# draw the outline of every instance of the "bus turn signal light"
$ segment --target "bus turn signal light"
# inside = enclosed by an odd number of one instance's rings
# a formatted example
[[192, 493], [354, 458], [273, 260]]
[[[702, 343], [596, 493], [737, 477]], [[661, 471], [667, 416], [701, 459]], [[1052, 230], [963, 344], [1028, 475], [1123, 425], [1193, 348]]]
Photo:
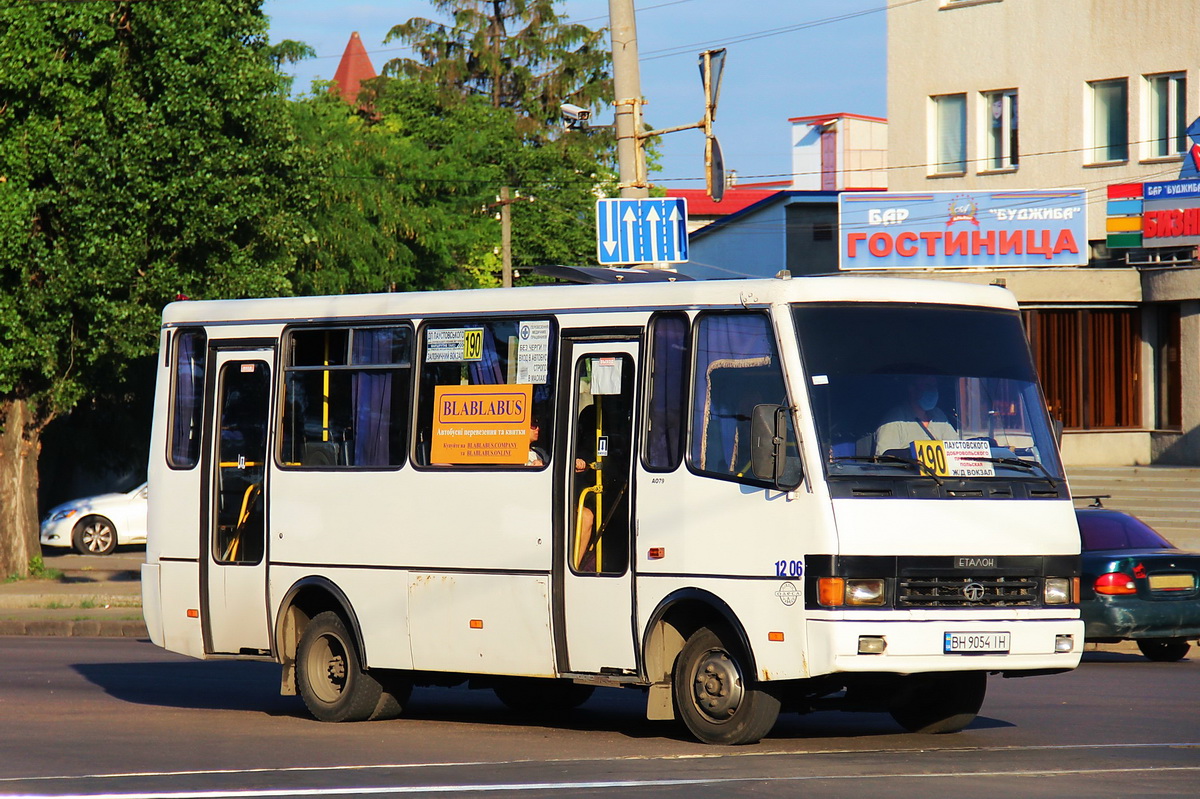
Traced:
[[470, 629], [483, 629], [483, 619], [471, 619], [469, 623]]
[[818, 601], [820, 605], [828, 607], [834, 607], [842, 605], [844, 601], [845, 591], [845, 582], [843, 578], [832, 577], [828, 578], [820, 578], [818, 581]]
[[665, 547], [651, 547], [648, 552], [648, 559], [652, 560], [663, 559], [665, 556]]

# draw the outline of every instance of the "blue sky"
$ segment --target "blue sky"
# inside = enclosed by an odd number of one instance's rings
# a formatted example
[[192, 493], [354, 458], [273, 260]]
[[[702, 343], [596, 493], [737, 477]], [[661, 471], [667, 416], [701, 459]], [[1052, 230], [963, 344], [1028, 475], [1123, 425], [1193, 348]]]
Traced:
[[[791, 170], [789, 117], [842, 112], [886, 117], [886, 0], [635, 0], [642, 84], [647, 122], [657, 128], [693, 123], [704, 113], [697, 55], [702, 50], [725, 46], [728, 52], [715, 130], [721, 144], [727, 170], [736, 170], [740, 182], [786, 179]], [[437, 18], [428, 0], [392, 0], [388, 2], [341, 2], [337, 0], [264, 0], [264, 11], [271, 19], [271, 40], [294, 39], [309, 43], [318, 55], [292, 69], [298, 91], [306, 91], [314, 79], [331, 79], [351, 32], [358, 31], [377, 71], [388, 59], [409, 54], [397, 43], [382, 44], [389, 28], [414, 16]], [[651, 179], [674, 188], [703, 188], [703, 135], [698, 131], [685, 131], [664, 136], [661, 170]], [[594, 27], [608, 27], [608, 0], [566, 0], [559, 5], [570, 19]], [[597, 113], [597, 124], [611, 123], [611, 108]]]

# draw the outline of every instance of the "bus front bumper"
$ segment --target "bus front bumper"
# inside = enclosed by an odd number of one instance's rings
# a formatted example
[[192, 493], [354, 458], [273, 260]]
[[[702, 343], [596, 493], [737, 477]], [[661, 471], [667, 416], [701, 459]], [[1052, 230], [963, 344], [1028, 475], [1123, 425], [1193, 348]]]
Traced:
[[812, 674], [848, 672], [864, 673], [873, 672], [908, 674], [935, 671], [1055, 671], [1075, 668], [1080, 661], [1084, 643], [1084, 624], [1078, 619], [1045, 619], [889, 621], [885, 620], [812, 620], [807, 627]]

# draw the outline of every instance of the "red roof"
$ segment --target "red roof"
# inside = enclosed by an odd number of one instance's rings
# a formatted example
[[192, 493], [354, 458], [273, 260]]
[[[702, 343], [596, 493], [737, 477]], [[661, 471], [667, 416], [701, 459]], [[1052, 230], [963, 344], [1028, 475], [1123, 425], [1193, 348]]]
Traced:
[[685, 198], [687, 202], [689, 216], [722, 216], [735, 213], [776, 194], [778, 190], [771, 190], [731, 187], [726, 189], [721, 203], [713, 202], [704, 189], [668, 189], [666, 193], [669, 197]]
[[372, 64], [357, 32], [353, 32], [347, 45], [333, 79], [335, 85], [330, 87], [331, 92], [340, 90], [342, 99], [351, 104], [356, 104], [361, 90], [361, 82], [377, 76]]
[[843, 118], [875, 122], [887, 122], [887, 118], [850, 113], [840, 112], [821, 115], [803, 116], [791, 118], [787, 121], [794, 123], [822, 124]]

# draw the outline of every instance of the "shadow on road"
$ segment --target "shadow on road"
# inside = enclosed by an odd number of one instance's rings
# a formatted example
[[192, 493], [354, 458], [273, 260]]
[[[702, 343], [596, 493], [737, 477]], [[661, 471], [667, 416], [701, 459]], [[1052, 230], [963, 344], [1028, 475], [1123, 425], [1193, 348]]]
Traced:
[[[162, 662], [75, 664], [74, 670], [117, 700], [134, 704], [168, 708], [239, 711], [275, 717], [311, 718], [299, 697], [279, 695], [280, 666], [267, 662]], [[639, 691], [624, 689], [599, 689], [583, 706], [567, 714], [544, 719], [516, 713], [502, 704], [490, 690], [472, 690], [465, 687], [416, 688], [401, 719], [458, 724], [539, 728], [549, 731], [606, 732], [634, 739], [654, 738], [694, 742], [680, 723], [646, 720], [644, 695]], [[807, 714], [784, 713], [766, 741], [799, 740], [825, 741], [841, 738], [863, 738], [906, 734], [887, 714], [826, 711]], [[966, 729], [979, 730], [1014, 726], [1009, 722], [981, 715]]]
[[276, 664], [251, 662], [195, 662], [103, 663], [76, 664], [73, 668], [86, 679], [121, 701], [162, 707], [254, 711], [277, 716], [307, 716], [307, 711], [297, 697], [279, 695], [280, 670]]

